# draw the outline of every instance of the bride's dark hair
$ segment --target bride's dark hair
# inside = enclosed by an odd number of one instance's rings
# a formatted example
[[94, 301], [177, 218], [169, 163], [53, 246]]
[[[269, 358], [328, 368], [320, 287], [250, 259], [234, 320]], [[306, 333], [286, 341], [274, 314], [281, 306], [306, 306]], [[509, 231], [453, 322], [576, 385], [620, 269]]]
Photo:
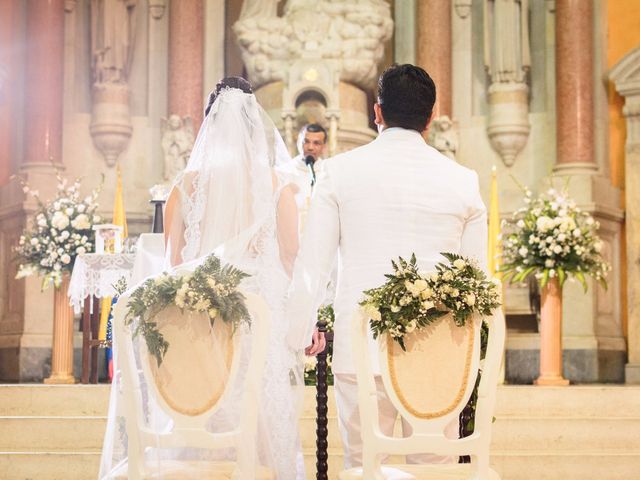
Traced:
[[209, 95], [207, 105], [204, 112], [206, 117], [209, 112], [218, 95], [222, 89], [227, 88], [236, 88], [242, 90], [244, 93], [251, 94], [253, 93], [252, 87], [249, 81], [241, 77], [233, 76], [231, 77], [226, 77], [221, 80], [217, 83], [216, 87]]

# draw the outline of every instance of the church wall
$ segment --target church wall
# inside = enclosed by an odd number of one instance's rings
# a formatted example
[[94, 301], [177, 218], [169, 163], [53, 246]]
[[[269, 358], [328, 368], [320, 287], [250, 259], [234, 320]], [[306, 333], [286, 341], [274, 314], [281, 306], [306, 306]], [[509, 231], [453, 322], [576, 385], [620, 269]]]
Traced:
[[[630, 0], [609, 0], [606, 4], [606, 30], [607, 34], [606, 65], [610, 69], [632, 49], [640, 45], [640, 9], [637, 2]], [[608, 124], [609, 143], [608, 154], [611, 181], [614, 186], [621, 189], [621, 207], [624, 208], [625, 170], [625, 152], [626, 124], [623, 114], [624, 99], [616, 91], [613, 82], [608, 82], [606, 86], [607, 90]], [[626, 248], [624, 232], [621, 238], [622, 268], [620, 273], [622, 293], [627, 291]], [[626, 336], [628, 325], [626, 295], [621, 295], [620, 299], [623, 315], [623, 327]]]

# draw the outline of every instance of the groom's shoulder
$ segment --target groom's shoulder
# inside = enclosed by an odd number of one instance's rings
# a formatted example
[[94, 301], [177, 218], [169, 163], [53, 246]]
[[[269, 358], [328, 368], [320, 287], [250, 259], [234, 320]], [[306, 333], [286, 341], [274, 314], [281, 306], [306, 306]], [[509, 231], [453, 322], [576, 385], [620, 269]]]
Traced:
[[324, 162], [323, 168], [329, 171], [334, 175], [344, 169], [348, 169], [357, 163], [369, 157], [371, 153], [371, 143], [369, 143], [355, 148], [346, 152], [341, 153], [327, 159]]

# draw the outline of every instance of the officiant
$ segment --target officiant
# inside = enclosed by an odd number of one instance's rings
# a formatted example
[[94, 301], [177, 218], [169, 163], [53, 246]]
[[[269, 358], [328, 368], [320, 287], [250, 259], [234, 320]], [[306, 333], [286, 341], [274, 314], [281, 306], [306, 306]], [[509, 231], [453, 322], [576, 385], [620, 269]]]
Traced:
[[297, 144], [299, 154], [293, 159], [294, 171], [294, 180], [299, 189], [296, 199], [300, 213], [300, 229], [303, 229], [305, 217], [310, 205], [311, 197], [316, 180], [317, 174], [322, 170], [322, 162], [327, 151], [328, 135], [326, 129], [319, 124], [315, 123], [311, 123], [304, 126], [300, 131]]

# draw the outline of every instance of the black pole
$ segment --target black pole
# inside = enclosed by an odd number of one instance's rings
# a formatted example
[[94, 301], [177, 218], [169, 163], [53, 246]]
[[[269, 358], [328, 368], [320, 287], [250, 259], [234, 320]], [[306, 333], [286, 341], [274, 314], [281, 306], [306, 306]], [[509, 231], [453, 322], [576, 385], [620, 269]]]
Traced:
[[[324, 350], [318, 354], [317, 368], [316, 373], [316, 416], [316, 448], [317, 446], [316, 454], [317, 480], [328, 480], [328, 407], [327, 384], [327, 360], [328, 342]], [[326, 323], [323, 321], [318, 321], [318, 330], [322, 333], [326, 333]]]

